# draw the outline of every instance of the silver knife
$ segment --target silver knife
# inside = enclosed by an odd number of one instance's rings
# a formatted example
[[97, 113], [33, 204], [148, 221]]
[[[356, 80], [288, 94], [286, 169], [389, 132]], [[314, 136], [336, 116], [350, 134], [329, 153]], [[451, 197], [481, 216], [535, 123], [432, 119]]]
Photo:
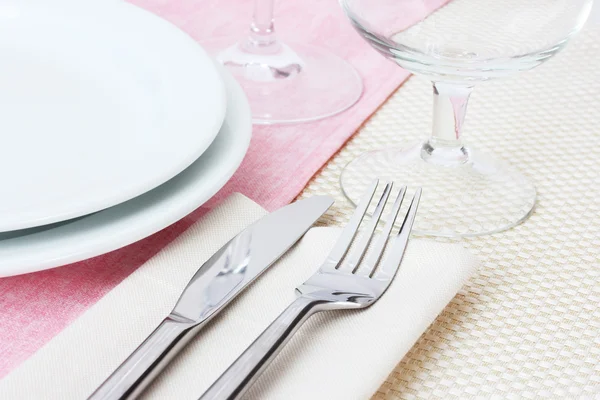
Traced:
[[200, 267], [188, 284], [171, 312], [154, 331], [106, 380], [88, 399], [94, 400], [121, 399], [132, 399], [137, 397], [184, 346], [222, 309], [249, 284], [278, 259], [295, 243], [301, 238], [304, 234], [333, 203], [333, 199], [326, 196], [316, 196], [293, 203], [265, 216], [244, 230], [225, 245]]

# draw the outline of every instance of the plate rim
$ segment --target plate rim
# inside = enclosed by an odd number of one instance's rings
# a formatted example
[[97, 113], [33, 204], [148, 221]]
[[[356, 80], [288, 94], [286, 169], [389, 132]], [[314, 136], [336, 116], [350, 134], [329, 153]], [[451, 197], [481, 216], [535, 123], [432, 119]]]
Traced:
[[[46, 270], [78, 262], [114, 251], [146, 238], [180, 220], [207, 202], [224, 186], [239, 167], [249, 148], [252, 131], [252, 121], [249, 103], [241, 87], [229, 73], [218, 67], [225, 83], [228, 97], [228, 110], [223, 127], [214, 142], [204, 154], [182, 173], [204, 174], [190, 169], [196, 167], [202, 169], [207, 157], [211, 157], [217, 161], [213, 165], [221, 175], [207, 189], [195, 177], [187, 180], [201, 187], [190, 189], [190, 184], [186, 185], [185, 193], [165, 196], [157, 194], [182, 177], [176, 177], [151, 191], [126, 202], [54, 228], [19, 237], [0, 240], [0, 277], [5, 277]], [[143, 210], [131, 213], [126, 210], [135, 208], [139, 204]], [[61, 255], [57, 248], [69, 249]], [[141, 224], [132, 229], [132, 223], [137, 221]], [[224, 160], [223, 153], [227, 154], [232, 160]], [[222, 133], [230, 136], [226, 140]], [[61, 236], [56, 237], [57, 230]], [[31, 243], [32, 238], [36, 241]]]
[[[94, 2], [86, 5], [93, 5], [94, 10], [100, 8], [107, 16], [118, 12], [128, 16], [135, 15], [136, 19], [131, 23], [142, 22], [135, 25], [149, 30], [154, 27], [159, 27], [160, 32], [169, 32], [169, 40], [176, 40], [187, 50], [179, 54], [188, 62], [202, 67], [206, 74], [190, 74], [187, 78], [194, 78], [195, 86], [202, 86], [209, 80], [216, 90], [211, 91], [210, 103], [214, 104], [214, 118], [210, 124], [203, 123], [204, 128], [201, 135], [186, 134], [180, 137], [195, 137], [202, 138], [193, 149], [188, 151], [186, 156], [169, 163], [170, 168], [163, 168], [145, 179], [136, 180], [133, 185], [120, 185], [124, 190], [111, 190], [108, 194], [84, 201], [68, 203], [79, 205], [75, 208], [55, 207], [49, 211], [30, 213], [27, 209], [20, 210], [17, 218], [13, 210], [3, 212], [7, 218], [0, 218], [0, 233], [33, 228], [60, 222], [83, 216], [109, 208], [137, 197], [161, 185], [177, 175], [187, 168], [208, 149], [216, 137], [224, 120], [226, 111], [226, 91], [219, 72], [208, 53], [192, 38], [185, 32], [172, 23], [142, 8], [124, 1], [106, 1], [104, 2]], [[73, 5], [75, 10], [85, 10], [83, 15], [87, 14], [91, 16], [92, 12], [75, 0], [58, 0], [52, 4], [52, 8], [59, 6], [68, 7]], [[201, 121], [200, 117], [195, 119], [196, 123]], [[170, 129], [165, 129], [166, 136]], [[73, 12], [70, 8], [66, 12]], [[199, 96], [194, 94], [195, 100]]]

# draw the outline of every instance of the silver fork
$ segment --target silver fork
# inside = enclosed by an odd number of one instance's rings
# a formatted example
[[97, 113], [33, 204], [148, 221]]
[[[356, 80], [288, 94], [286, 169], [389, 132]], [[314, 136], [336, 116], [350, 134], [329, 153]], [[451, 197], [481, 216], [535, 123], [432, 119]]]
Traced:
[[[298, 298], [282, 312], [279, 316], [223, 374], [201, 397], [200, 400], [234, 399], [239, 398], [250, 387], [296, 331], [311, 315], [321, 311], [339, 309], [356, 309], [368, 307], [377, 301], [387, 289], [395, 276], [403, 257], [415, 217], [421, 194], [420, 187], [416, 192], [398, 234], [393, 237], [389, 237], [397, 217], [407, 188], [402, 188], [395, 201], [385, 227], [365, 259], [365, 254], [373, 236], [392, 188], [392, 183], [387, 183], [370, 221], [350, 254], [346, 256], [376, 190], [379, 182], [374, 181], [359, 203], [358, 207], [325, 261], [314, 275], [296, 289]], [[389, 243], [390, 248], [384, 261], [380, 262], [384, 250]]]

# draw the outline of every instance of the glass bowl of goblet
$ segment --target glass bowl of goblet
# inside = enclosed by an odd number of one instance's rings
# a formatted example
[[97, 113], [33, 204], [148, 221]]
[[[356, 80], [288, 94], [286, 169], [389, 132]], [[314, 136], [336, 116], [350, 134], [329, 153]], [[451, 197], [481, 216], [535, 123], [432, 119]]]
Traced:
[[427, 139], [415, 141], [399, 148], [390, 148], [364, 154], [351, 162], [342, 171], [340, 182], [345, 196], [355, 204], [366, 186], [375, 178], [398, 182], [409, 187], [424, 187], [415, 232], [434, 236], [457, 237], [477, 236], [503, 231], [525, 221], [532, 214], [536, 200], [535, 184], [514, 166], [474, 149], [463, 140], [462, 133], [469, 96], [476, 85], [492, 79], [501, 78], [536, 67], [560, 51], [583, 26], [591, 10], [593, 0], [341, 0], [342, 7], [354, 27], [372, 47], [407, 70], [432, 82], [434, 99], [432, 131]]

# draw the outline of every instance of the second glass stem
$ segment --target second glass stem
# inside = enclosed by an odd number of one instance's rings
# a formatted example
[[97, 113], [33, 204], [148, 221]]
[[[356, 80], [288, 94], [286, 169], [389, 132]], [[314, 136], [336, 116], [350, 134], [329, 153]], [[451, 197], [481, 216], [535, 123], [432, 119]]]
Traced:
[[253, 16], [253, 20], [250, 27], [250, 35], [249, 40], [252, 45], [260, 47], [267, 47], [276, 43], [276, 39], [273, 22], [274, 0], [255, 0], [255, 4]]

